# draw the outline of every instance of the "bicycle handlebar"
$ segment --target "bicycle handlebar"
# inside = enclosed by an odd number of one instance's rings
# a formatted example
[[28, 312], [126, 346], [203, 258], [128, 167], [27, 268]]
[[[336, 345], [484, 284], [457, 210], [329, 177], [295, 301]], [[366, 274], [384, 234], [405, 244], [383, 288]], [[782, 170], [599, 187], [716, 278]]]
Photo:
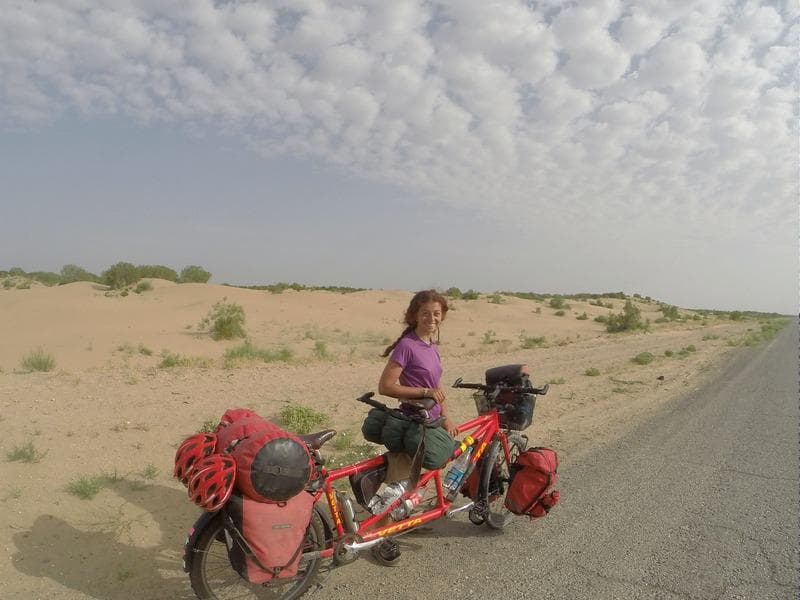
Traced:
[[514, 393], [525, 393], [541, 395], [546, 395], [549, 389], [549, 384], [546, 384], [542, 387], [538, 388], [534, 387], [516, 386], [489, 385], [473, 383], [463, 383], [461, 378], [458, 378], [452, 386], [453, 388], [472, 389], [483, 391], [491, 390], [492, 391], [508, 391]]

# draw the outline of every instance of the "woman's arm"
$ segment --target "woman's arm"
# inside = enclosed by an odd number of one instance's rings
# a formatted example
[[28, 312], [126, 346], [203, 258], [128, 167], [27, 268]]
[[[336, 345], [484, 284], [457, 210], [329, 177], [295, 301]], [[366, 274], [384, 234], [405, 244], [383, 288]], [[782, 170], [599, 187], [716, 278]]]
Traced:
[[380, 394], [402, 400], [409, 399], [419, 399], [427, 397], [433, 397], [434, 390], [427, 388], [404, 386], [399, 383], [399, 378], [402, 371], [401, 365], [390, 359], [386, 365], [379, 381], [378, 390]]

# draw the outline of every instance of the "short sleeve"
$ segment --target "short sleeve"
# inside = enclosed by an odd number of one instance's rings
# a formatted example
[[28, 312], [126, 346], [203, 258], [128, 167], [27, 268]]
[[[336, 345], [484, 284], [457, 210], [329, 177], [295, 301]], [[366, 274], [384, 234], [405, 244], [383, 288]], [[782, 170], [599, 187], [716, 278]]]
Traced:
[[402, 369], [405, 369], [411, 357], [412, 352], [405, 338], [402, 338], [390, 355], [390, 359], [400, 365]]

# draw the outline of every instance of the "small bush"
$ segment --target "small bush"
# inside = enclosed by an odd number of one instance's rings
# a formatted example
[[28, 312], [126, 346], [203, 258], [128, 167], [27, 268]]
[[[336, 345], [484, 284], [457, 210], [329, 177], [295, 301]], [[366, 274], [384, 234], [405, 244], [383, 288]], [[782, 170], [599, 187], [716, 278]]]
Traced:
[[678, 307], [671, 305], [665, 305], [661, 305], [660, 309], [663, 315], [664, 319], [671, 321], [677, 320], [681, 318]]
[[460, 289], [456, 287], [451, 287], [446, 290], [445, 295], [449, 297], [450, 298], [457, 299], [461, 299], [462, 297], [462, 293]]
[[479, 293], [471, 289], [467, 290], [467, 291], [462, 293], [461, 298], [463, 300], [477, 300], [479, 297]]
[[546, 338], [543, 336], [525, 336], [524, 334], [520, 336], [520, 345], [522, 349], [529, 349], [539, 347], [543, 347], [546, 343]]
[[160, 472], [160, 469], [155, 465], [149, 462], [144, 468], [141, 474], [143, 478], [147, 480], [151, 480], [156, 478]]
[[576, 319], [579, 320], [588, 320], [588, 316], [586, 312], [584, 312], [580, 315], [576, 316]]
[[590, 368], [588, 368], [584, 373], [584, 375], [592, 377], [597, 376], [601, 374], [600, 370], [594, 367]]
[[672, 357], [674, 354], [675, 353], [671, 350], [665, 350], [664, 355], [667, 357]]
[[22, 357], [20, 364], [24, 370], [28, 372], [35, 371], [48, 372], [54, 369], [56, 365], [55, 359], [52, 355], [47, 353], [43, 349], [39, 348]]
[[138, 350], [139, 354], [146, 356], [151, 356], [153, 353], [153, 351], [142, 344], [140, 343], [138, 347]]
[[559, 310], [554, 313], [555, 316], [565, 316], [565, 311], [563, 310]]
[[496, 334], [493, 330], [489, 330], [484, 332], [482, 342], [483, 344], [487, 345], [495, 343], [499, 340], [496, 339]]
[[714, 340], [719, 339], [719, 335], [713, 334], [707, 334], [703, 336], [702, 340], [705, 341]]
[[649, 352], [641, 352], [631, 359], [634, 363], [642, 365], [646, 365], [651, 363], [655, 358], [653, 354]]
[[148, 281], [143, 281], [138, 283], [134, 290], [135, 293], [140, 294], [146, 291], [152, 291], [154, 286]]
[[215, 303], [209, 313], [200, 323], [198, 328], [202, 330], [209, 329], [212, 338], [216, 340], [225, 339], [243, 338], [247, 336], [244, 331], [245, 315], [243, 307], [237, 304], [224, 302], [225, 298], [222, 301]]
[[135, 283], [139, 280], [139, 276], [137, 268], [133, 264], [126, 262], [118, 262], [102, 273], [102, 281], [112, 289], [122, 289]]
[[258, 347], [248, 340], [240, 345], [226, 350], [224, 357], [225, 366], [228, 367], [234, 366], [237, 362], [250, 362], [259, 361], [268, 363], [273, 362], [289, 362], [293, 357], [293, 353], [291, 349], [287, 348], [283, 348], [274, 351]]
[[67, 487], [67, 491], [81, 499], [87, 500], [91, 499], [99, 493], [103, 486], [103, 478], [98, 476], [92, 476], [84, 475], [70, 482]]
[[489, 296], [488, 301], [489, 303], [496, 304], [500, 304], [504, 303], [504, 299], [503, 298], [499, 293], [496, 293]]
[[332, 357], [327, 347], [327, 343], [322, 340], [317, 340], [314, 346], [313, 353], [316, 358], [322, 360], [328, 360]]
[[608, 321], [608, 317], [605, 315], [598, 315], [593, 319], [594, 321], [602, 324], [606, 324]]
[[550, 299], [549, 304], [550, 307], [556, 309], [569, 309], [570, 305], [566, 303], [564, 297], [554, 297]]
[[548, 384], [555, 385], [562, 385], [566, 383], [565, 379], [563, 377], [559, 377], [559, 378], [552, 379], [547, 382]]
[[612, 333], [639, 329], [648, 330], [648, 323], [642, 322], [640, 310], [629, 300], [627, 300], [622, 313], [608, 315], [606, 323], [606, 331]]
[[6, 459], [10, 462], [36, 463], [40, 462], [43, 457], [46, 456], [47, 452], [42, 452], [35, 448], [32, 439], [22, 446], [14, 446], [10, 451], [6, 452]]
[[101, 283], [101, 278], [94, 274], [77, 265], [72, 264], [68, 264], [63, 266], [60, 273], [61, 279], [61, 284], [71, 283], [79, 281], [87, 281], [95, 283]]
[[178, 278], [176, 271], [170, 268], [162, 265], [138, 265], [137, 271], [140, 278], [154, 278], [167, 280], [169, 281], [176, 282]]
[[293, 404], [287, 404], [280, 412], [279, 418], [284, 427], [293, 432], [299, 434], [306, 434], [328, 422], [329, 419], [327, 415], [312, 408]]
[[217, 427], [219, 420], [212, 418], [210, 418], [205, 420], [197, 432], [201, 433], [213, 433]]
[[192, 361], [187, 357], [164, 350], [161, 354], [162, 359], [158, 365], [159, 368], [185, 367], [190, 365]]
[[183, 268], [178, 279], [178, 283], [207, 283], [212, 274], [201, 267], [196, 265], [191, 265]]

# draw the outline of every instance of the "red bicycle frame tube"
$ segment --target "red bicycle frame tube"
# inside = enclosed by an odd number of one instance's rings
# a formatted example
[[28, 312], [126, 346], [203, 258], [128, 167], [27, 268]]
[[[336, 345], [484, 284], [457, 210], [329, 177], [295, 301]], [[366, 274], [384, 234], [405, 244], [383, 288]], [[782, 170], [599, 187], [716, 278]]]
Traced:
[[[357, 534], [363, 541], [367, 541], [398, 534], [444, 516], [452, 503], [447, 501], [442, 486], [441, 469], [422, 473], [416, 488], [407, 491], [379, 514], [370, 516], [359, 524]], [[469, 446], [473, 446], [474, 450], [470, 458], [470, 463], [474, 467], [496, 435], [500, 431], [498, 413], [494, 411], [477, 417], [458, 426], [458, 433], [471, 432], [454, 451], [447, 464], [462, 454]], [[381, 455], [372, 458], [329, 471], [323, 469], [324, 489], [317, 493], [318, 501], [324, 492], [335, 529], [335, 538], [340, 538], [346, 533], [343, 520], [332, 483], [341, 479], [382, 465], [384, 460]], [[419, 493], [432, 483], [436, 492], [436, 503], [432, 508], [422, 513], [382, 526], [377, 526], [379, 522], [385, 521], [388, 515], [413, 493]], [[500, 435], [507, 461], [509, 458], [508, 442], [505, 435]], [[333, 555], [333, 547], [321, 551], [320, 556], [327, 557]]]

